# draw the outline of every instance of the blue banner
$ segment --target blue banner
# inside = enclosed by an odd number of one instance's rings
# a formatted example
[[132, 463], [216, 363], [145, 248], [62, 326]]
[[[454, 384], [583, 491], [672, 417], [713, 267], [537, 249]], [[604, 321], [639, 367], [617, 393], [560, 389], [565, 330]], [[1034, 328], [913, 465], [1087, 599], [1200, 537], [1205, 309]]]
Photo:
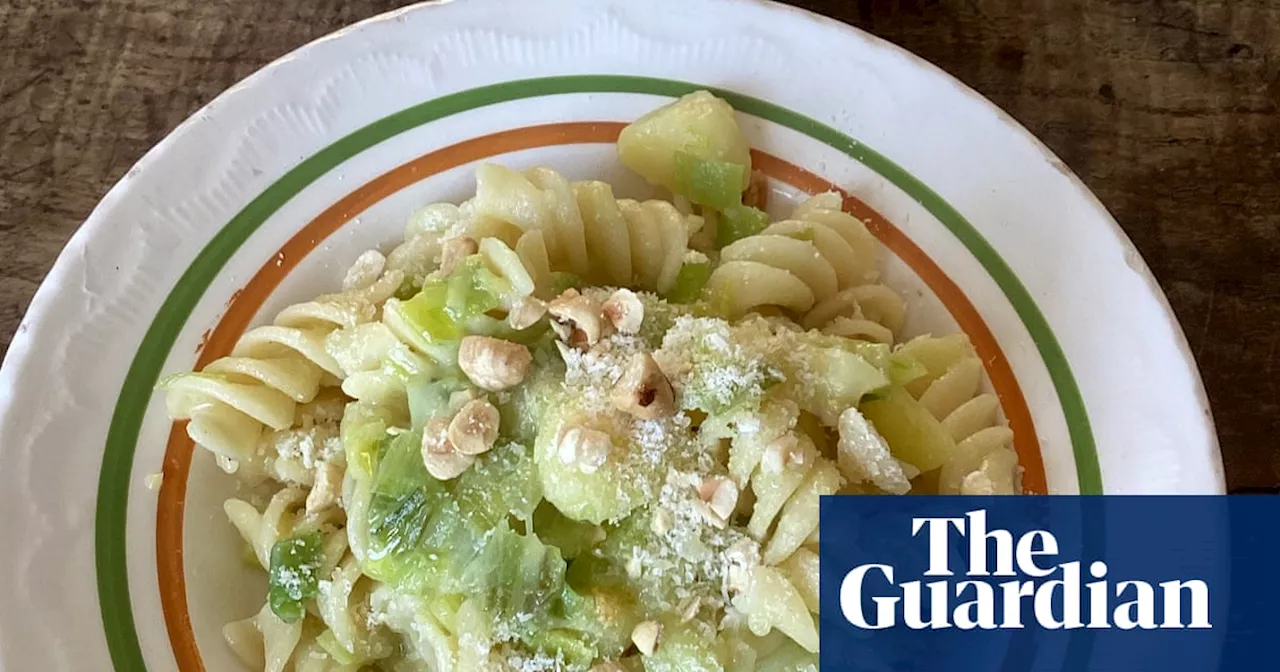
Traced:
[[1246, 496], [1049, 496], [987, 497], [838, 496], [821, 498], [821, 662], [823, 671], [882, 672], [1196, 672], [1280, 669], [1280, 504], [1280, 497]]

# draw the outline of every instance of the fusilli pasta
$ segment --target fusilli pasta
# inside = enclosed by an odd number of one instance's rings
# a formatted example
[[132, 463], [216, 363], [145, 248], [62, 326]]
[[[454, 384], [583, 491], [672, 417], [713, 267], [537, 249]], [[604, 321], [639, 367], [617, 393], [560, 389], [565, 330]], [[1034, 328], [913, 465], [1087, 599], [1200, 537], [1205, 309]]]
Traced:
[[809, 651], [817, 651], [817, 626], [809, 611], [816, 613], [815, 591], [817, 564], [812, 552], [801, 547], [818, 531], [818, 502], [821, 495], [835, 494], [845, 481], [833, 463], [823, 457], [807, 434], [796, 430], [800, 410], [790, 400], [769, 402], [757, 413], [738, 419], [730, 447], [729, 474], [743, 486], [749, 484], [755, 496], [747, 531], [764, 544], [759, 565], [747, 565], [733, 579], [739, 592], [732, 605], [745, 616], [750, 630], [761, 637], [776, 627]]
[[[521, 173], [493, 164], [484, 164], [477, 169], [477, 196], [463, 208], [473, 214], [476, 222], [483, 222], [484, 233], [513, 243], [526, 268], [546, 297], [551, 272], [569, 272], [591, 282], [629, 287], [665, 293], [672, 288], [688, 250], [690, 236], [704, 224], [701, 216], [683, 214], [668, 202], [615, 199], [610, 186], [599, 181], [570, 182], [551, 169], [536, 168]], [[495, 221], [511, 225], [519, 233], [491, 224]], [[471, 236], [476, 225], [464, 229]]]
[[376, 320], [382, 303], [394, 294], [404, 277], [401, 271], [389, 271], [371, 284], [291, 306], [277, 315], [273, 324], [252, 329], [240, 338], [230, 356], [213, 361], [200, 372], [176, 375], [165, 381], [167, 408], [172, 419], [190, 419], [186, 430], [195, 442], [214, 452], [225, 471], [234, 472], [243, 464], [253, 462], [263, 427], [281, 431], [293, 426], [297, 404], [313, 401], [322, 384], [331, 384], [345, 377], [341, 366], [325, 347], [326, 337], [338, 328], [350, 328]]
[[902, 345], [899, 351], [911, 356], [924, 365], [925, 375], [907, 384], [906, 389], [937, 420], [956, 445], [956, 458], [944, 465], [939, 484], [941, 494], [960, 494], [966, 491], [963, 480], [976, 471], [982, 471], [984, 460], [990, 467], [988, 477], [995, 476], [996, 482], [984, 484], [972, 483], [971, 488], [994, 488], [996, 492], [1014, 492], [1014, 485], [1010, 478], [996, 475], [1013, 472], [1013, 463], [1017, 463], [1012, 451], [1013, 432], [999, 418], [1000, 405], [995, 395], [981, 391], [983, 372], [982, 364], [965, 334], [957, 334], [942, 337], [922, 336]]
[[840, 194], [831, 192], [810, 197], [795, 210], [791, 219], [773, 223], [758, 234], [736, 241], [721, 250], [720, 261], [707, 284], [725, 303], [726, 312], [735, 317], [766, 306], [777, 306], [803, 316], [800, 322], [807, 329], [819, 328], [834, 335], [891, 344], [903, 321], [906, 310], [900, 297], [886, 286], [873, 284], [878, 277], [875, 240], [860, 220], [842, 211]]

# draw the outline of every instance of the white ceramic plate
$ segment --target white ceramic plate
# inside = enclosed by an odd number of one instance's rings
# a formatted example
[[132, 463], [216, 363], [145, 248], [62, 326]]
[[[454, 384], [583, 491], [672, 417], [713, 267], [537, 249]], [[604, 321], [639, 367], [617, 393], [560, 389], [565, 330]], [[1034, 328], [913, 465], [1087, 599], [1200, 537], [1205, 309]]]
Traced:
[[[33, 301], [6, 357], [0, 383], [0, 663], [2, 670], [238, 670], [218, 635], [222, 622], [252, 613], [262, 604], [262, 579], [242, 569], [219, 503], [234, 486], [169, 423], [153, 387], [159, 377], [224, 353], [247, 324], [267, 319], [284, 305], [337, 287], [343, 270], [362, 250], [394, 241], [413, 206], [467, 195], [474, 161], [491, 157], [514, 165], [547, 164], [574, 177], [603, 176], [634, 192], [640, 185], [620, 169], [610, 143], [622, 123], [689, 90], [712, 86], [733, 103], [781, 198], [838, 185], [889, 248], [888, 278], [910, 301], [908, 332], [966, 330], [979, 349], [1014, 430], [1031, 489], [1059, 493], [1215, 493], [1223, 491], [1220, 461], [1206, 401], [1185, 341], [1148, 269], [1105, 210], [1060, 161], [1006, 115], [931, 65], [853, 28], [780, 5], [712, 0], [636, 5], [618, 0], [547, 0], [519, 3], [476, 0], [414, 7], [368, 21], [300, 49], [226, 92], [174, 131], [113, 188], [70, 242]], [[143, 484], [162, 464], [166, 480], [157, 494]]]

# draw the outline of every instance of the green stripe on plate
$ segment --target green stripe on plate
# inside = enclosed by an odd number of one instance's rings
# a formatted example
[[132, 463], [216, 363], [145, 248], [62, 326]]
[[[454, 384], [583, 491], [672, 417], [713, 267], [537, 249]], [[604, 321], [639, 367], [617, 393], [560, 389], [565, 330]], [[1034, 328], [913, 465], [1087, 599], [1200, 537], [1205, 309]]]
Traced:
[[120, 392], [106, 441], [98, 491], [95, 536], [97, 578], [104, 631], [116, 670], [146, 670], [131, 610], [127, 573], [126, 518], [132, 464], [140, 429], [163, 365], [192, 311], [227, 262], [270, 215], [322, 175], [360, 152], [408, 130], [451, 115], [502, 102], [549, 95], [580, 93], [630, 93], [677, 97], [704, 87], [725, 98], [738, 110], [790, 128], [836, 148], [889, 180], [937, 217], [972, 252], [1004, 292], [1034, 339], [1060, 398], [1072, 440], [1081, 493], [1101, 494], [1102, 486], [1094, 442], [1084, 404], [1065, 357], [1048, 324], [1024, 286], [980, 233], [938, 194], [884, 156], [831, 127], [780, 106], [742, 94], [682, 81], [621, 75], [578, 75], [504, 82], [447, 95], [382, 118], [342, 138], [301, 162], [260, 194], [222, 228], [182, 274], [141, 341]]

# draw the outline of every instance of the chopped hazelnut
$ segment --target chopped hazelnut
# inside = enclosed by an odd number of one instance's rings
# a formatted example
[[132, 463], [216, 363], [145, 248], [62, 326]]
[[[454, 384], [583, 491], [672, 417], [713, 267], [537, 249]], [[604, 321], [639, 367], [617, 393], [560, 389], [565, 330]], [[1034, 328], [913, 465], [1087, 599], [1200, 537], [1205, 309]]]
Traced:
[[424, 464], [431, 476], [442, 481], [451, 480], [459, 476], [474, 464], [475, 457], [454, 452], [446, 453], [432, 453], [424, 455]]
[[553, 327], [558, 335], [571, 345], [591, 347], [606, 335], [606, 323], [601, 318], [601, 306], [591, 299], [571, 289], [549, 303], [547, 309], [553, 320]]
[[596, 472], [607, 460], [612, 445], [609, 435], [599, 430], [577, 427], [572, 427], [561, 432], [557, 440], [556, 453], [563, 464], [576, 465], [581, 472], [589, 474]]
[[460, 344], [458, 356], [458, 365], [471, 381], [481, 388], [490, 391], [499, 391], [511, 388], [520, 383], [527, 373], [533, 357], [526, 346], [492, 337], [471, 335], [463, 338]]
[[698, 492], [702, 505], [698, 509], [700, 514], [717, 528], [724, 528], [737, 506], [739, 495], [738, 487], [731, 479], [723, 477], [713, 477], [704, 480], [698, 487]]
[[529, 296], [517, 299], [512, 306], [507, 318], [510, 327], [517, 330], [523, 330], [536, 324], [547, 313], [547, 307], [545, 303], [536, 297]]
[[626, 371], [614, 386], [611, 396], [611, 401], [614, 407], [635, 417], [649, 420], [671, 415], [675, 410], [674, 389], [651, 354], [641, 353], [634, 356], [629, 363]]
[[628, 334], [634, 334], [638, 333], [644, 317], [644, 307], [637, 295], [629, 289], [623, 288], [615, 291], [602, 306], [602, 314], [619, 333]]
[[655, 621], [644, 621], [637, 625], [632, 632], [632, 641], [643, 655], [647, 656], [652, 655], [657, 650], [661, 638], [663, 627], [661, 624]]
[[433, 477], [439, 480], [451, 480], [466, 471], [475, 461], [474, 456], [457, 453], [448, 438], [448, 423], [440, 418], [429, 422], [424, 430], [421, 449], [424, 466]]
[[440, 274], [446, 276], [452, 273], [458, 263], [467, 257], [476, 254], [479, 250], [478, 242], [468, 236], [461, 236], [443, 241], [441, 252], [441, 263], [439, 269]]
[[453, 452], [453, 447], [449, 444], [447, 436], [448, 421], [437, 418], [427, 422], [423, 430], [422, 441], [422, 450], [424, 454], [428, 452], [435, 453]]
[[797, 464], [802, 464], [804, 459], [803, 453], [798, 448], [798, 439], [792, 434], [787, 434], [777, 439], [766, 448], [761, 459], [760, 467], [763, 472], [771, 474], [781, 473], [784, 469]]
[[473, 456], [483, 454], [491, 449], [498, 435], [500, 419], [498, 410], [486, 399], [473, 399], [465, 404], [451, 420], [447, 432], [448, 441], [458, 453]]
[[449, 422], [441, 419], [430, 420], [422, 432], [422, 462], [429, 474], [439, 480], [445, 481], [455, 479], [474, 464], [477, 458], [454, 451], [453, 445], [449, 440]]
[[333, 507], [339, 502], [345, 469], [341, 465], [326, 461], [322, 461], [316, 465], [314, 484], [305, 501], [305, 510], [308, 515], [313, 515]]

